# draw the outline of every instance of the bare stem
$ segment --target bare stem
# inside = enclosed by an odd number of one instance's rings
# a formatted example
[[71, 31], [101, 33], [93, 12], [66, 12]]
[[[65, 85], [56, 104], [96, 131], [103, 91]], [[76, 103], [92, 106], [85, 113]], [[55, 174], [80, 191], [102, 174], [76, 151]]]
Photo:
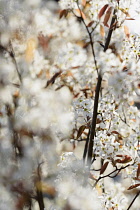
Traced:
[[20, 83], [22, 83], [22, 79], [19, 71], [18, 66], [16, 61], [14, 52], [13, 47], [11, 41], [10, 44], [11, 52], [9, 52], [15, 66], [16, 70]]
[[[90, 41], [91, 48], [92, 52], [95, 65], [95, 67], [98, 74], [98, 68], [96, 58], [95, 56], [94, 45], [92, 37], [92, 32], [94, 31], [93, 29], [91, 33], [89, 30], [89, 29], [84, 20], [82, 14], [81, 10], [77, 1], [77, 5], [80, 12], [81, 17], [80, 17], [82, 22], [83, 22], [84, 25], [87, 31]], [[98, 26], [96, 25], [94, 29]]]
[[[100, 73], [99, 72], [98, 77], [97, 83], [96, 87], [94, 103], [93, 114], [91, 127], [90, 131], [89, 144], [87, 157], [88, 161], [88, 164], [91, 165], [92, 161], [93, 152], [94, 140], [95, 135], [96, 131], [96, 123], [98, 112], [99, 95], [101, 87], [102, 79], [102, 77]], [[114, 12], [111, 23], [110, 27], [106, 40], [104, 50], [104, 52], [108, 49], [110, 42], [113, 30], [112, 25], [114, 24], [116, 16], [115, 18], [115, 9]]]
[[135, 196], [127, 209], [128, 210], [130, 209], [136, 199], [140, 194], [140, 191], [138, 191], [138, 192]]

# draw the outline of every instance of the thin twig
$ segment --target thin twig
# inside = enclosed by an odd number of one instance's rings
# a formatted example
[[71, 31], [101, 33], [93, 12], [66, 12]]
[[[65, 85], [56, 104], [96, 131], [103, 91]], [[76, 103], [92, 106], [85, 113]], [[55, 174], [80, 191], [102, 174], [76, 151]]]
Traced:
[[130, 209], [136, 199], [140, 194], [140, 191], [138, 191], [138, 192], [135, 196], [127, 209], [128, 210]]
[[95, 28], [94, 26], [94, 29], [91, 31], [93, 32], [90, 32], [88, 27], [85, 22], [82, 16], [82, 13], [78, 3], [77, 1], [77, 5], [80, 12], [81, 17], [80, 17], [82, 22], [83, 22], [84, 25], [87, 31], [90, 41], [91, 48], [94, 60], [95, 66], [97, 72], [98, 74], [98, 67], [95, 55], [94, 46], [93, 39], [92, 38], [92, 34], [95, 29], [97, 26], [97, 23]]
[[83, 160], [85, 161], [86, 156], [88, 148], [89, 139], [90, 133], [90, 129], [89, 129], [87, 137], [85, 146], [83, 156]]
[[[111, 178], [115, 178], [120, 172], [122, 170], [126, 168], [135, 164], [135, 160], [132, 164], [129, 164], [125, 166], [120, 167], [122, 168], [118, 168], [116, 167], [118, 166], [115, 167], [116, 169], [111, 172], [108, 174], [103, 176], [99, 176], [99, 177], [96, 181], [93, 187], [95, 187], [100, 180], [108, 177]], [[116, 173], [115, 174], [115, 175], [112, 174]], [[111, 177], [111, 175], [112, 175], [112, 176]]]
[[13, 49], [12, 42], [10, 42], [10, 46], [11, 50], [9, 53], [12, 59], [15, 66], [16, 70], [20, 83], [22, 83], [22, 80], [18, 67], [15, 57], [14, 50]]

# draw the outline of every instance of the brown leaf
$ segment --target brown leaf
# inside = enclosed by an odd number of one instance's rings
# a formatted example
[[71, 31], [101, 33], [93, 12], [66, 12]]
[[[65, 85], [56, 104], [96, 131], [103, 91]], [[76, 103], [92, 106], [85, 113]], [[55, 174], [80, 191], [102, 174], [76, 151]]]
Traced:
[[116, 163], [114, 159], [112, 157], [111, 159], [113, 167], [117, 166], [116, 165]]
[[103, 174], [107, 167], [109, 163], [108, 161], [101, 167], [100, 174], [100, 175]]
[[112, 7], [109, 7], [105, 15], [103, 23], [106, 27], [110, 27], [108, 25], [108, 22], [111, 16], [112, 12], [113, 9], [115, 9], [111, 6]]
[[116, 155], [116, 157], [123, 157], [125, 155]]
[[56, 191], [54, 187], [55, 186], [52, 186], [46, 183], [41, 181], [37, 181], [36, 184], [36, 186], [37, 190], [42, 191], [45, 195], [45, 193], [50, 196], [53, 197], [55, 197]]
[[118, 159], [114, 160], [118, 163], [120, 163], [124, 164], [129, 162], [133, 159], [131, 157], [127, 155], [124, 155], [120, 156], [122, 155], [117, 155], [117, 157], [123, 157], [122, 161], [121, 159]]
[[120, 133], [116, 131], [112, 131], [111, 133], [121, 135]]
[[105, 31], [103, 26], [101, 24], [100, 27], [100, 34], [103, 38], [105, 35]]
[[82, 17], [84, 19], [86, 19], [86, 17], [84, 13], [79, 9], [75, 9], [75, 10], [78, 14], [78, 16], [79, 14], [81, 18]]
[[134, 184], [136, 185], [132, 185], [126, 190], [130, 190], [136, 188], [140, 186], [140, 184]]
[[40, 33], [38, 36], [38, 39], [39, 43], [45, 52], [47, 50], [50, 40], [52, 39], [52, 35], [48, 36], [44, 36], [44, 35]]
[[129, 29], [125, 24], [124, 27], [124, 32], [127, 38], [130, 38], [130, 34]]
[[81, 136], [83, 132], [87, 127], [86, 125], [84, 125], [80, 126], [80, 127], [77, 134], [77, 139]]
[[87, 27], [91, 27], [93, 25], [94, 21], [92, 21], [88, 23]]
[[68, 10], [66, 9], [64, 9], [60, 11], [59, 16], [60, 20], [62, 17], [66, 17], [68, 14]]
[[51, 85], [54, 84], [55, 81], [57, 77], [59, 77], [62, 72], [63, 71], [58, 71], [60, 72], [56, 72], [51, 79], [47, 81], [47, 83], [45, 87], [46, 89], [51, 83]]
[[137, 178], [140, 178], [140, 163], [138, 164], [137, 173]]
[[76, 69], [82, 67], [80, 66], [73, 66], [75, 67], [71, 67], [71, 69]]
[[135, 177], [132, 179], [139, 181], [140, 181], [140, 179], [136, 177]]
[[89, 177], [90, 179], [97, 180], [95, 176], [91, 173], [90, 172]]
[[106, 10], [109, 5], [110, 4], [105, 4], [107, 5], [104, 5], [101, 9], [98, 14], [98, 18], [100, 19], [104, 14]]
[[124, 20], [136, 20], [133, 18], [127, 18]]

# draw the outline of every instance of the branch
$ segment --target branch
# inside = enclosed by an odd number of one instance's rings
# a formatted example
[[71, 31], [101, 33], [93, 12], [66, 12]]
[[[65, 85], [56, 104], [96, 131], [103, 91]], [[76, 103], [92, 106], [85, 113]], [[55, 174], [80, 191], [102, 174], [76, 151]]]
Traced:
[[[98, 24], [96, 24], [96, 25], [92, 31], [90, 32], [88, 27], [85, 22], [83, 18], [81, 10], [79, 6], [78, 2], [77, 0], [77, 5], [80, 12], [80, 16], [82, 16], [80, 18], [84, 25], [87, 31], [90, 41], [91, 48], [93, 56], [96, 69], [96, 70], [98, 74], [98, 68], [96, 58], [95, 56], [94, 45], [92, 37], [93, 30], [94, 31]], [[72, 13], [78, 18], [74, 12]]]
[[[128, 164], [129, 165], [123, 166], [122, 167], [118, 169], [117, 166], [116, 169], [109, 173], [109, 174], [103, 176], [99, 176], [99, 178], [96, 181], [94, 185], [94, 187], [97, 185], [98, 182], [102, 179], [104, 179], [104, 178], [109, 177], [109, 178], [115, 178], [120, 173], [120, 171], [126, 168], [135, 164], [135, 160], [134, 163], [131, 164]], [[112, 174], [114, 174], [115, 172], [117, 173], [115, 175], [112, 175]], [[112, 175], [112, 176], [111, 176]]]
[[11, 57], [15, 66], [17, 73], [20, 83], [22, 83], [22, 79], [20, 74], [19, 71], [18, 66], [16, 61], [14, 52], [13, 47], [11, 41], [10, 44], [11, 52], [9, 52], [9, 54]]
[[136, 199], [140, 194], [140, 191], [138, 191], [138, 192], [135, 196], [127, 209], [128, 210], [130, 209]]
[[[102, 79], [102, 77], [100, 73], [98, 75], [98, 80], [97, 82], [95, 95], [94, 104], [93, 114], [91, 127], [90, 131], [89, 146], [88, 153], [87, 155], [89, 164], [91, 165], [93, 153], [94, 139], [95, 135], [96, 123], [98, 112], [99, 95], [101, 87]], [[110, 43], [110, 42], [113, 30], [112, 24], [113, 25], [114, 23], [116, 18], [115, 15], [115, 11], [116, 13], [115, 9], [113, 15], [112, 20], [110, 26], [110, 27], [107, 38], [106, 39], [104, 50], [105, 53], [108, 48]]]

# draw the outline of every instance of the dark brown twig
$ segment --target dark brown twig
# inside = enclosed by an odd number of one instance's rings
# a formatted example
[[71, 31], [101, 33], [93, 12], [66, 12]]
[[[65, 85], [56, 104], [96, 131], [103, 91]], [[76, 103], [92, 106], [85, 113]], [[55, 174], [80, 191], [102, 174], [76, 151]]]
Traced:
[[127, 209], [128, 210], [130, 209], [136, 199], [140, 194], [140, 191], [138, 191], [138, 192], [135, 196]]
[[10, 43], [10, 47], [11, 51], [9, 53], [12, 59], [15, 66], [16, 70], [20, 83], [22, 83], [22, 79], [19, 71], [18, 66], [16, 61], [14, 52], [13, 47], [11, 41]]
[[[99, 72], [98, 77], [96, 88], [94, 103], [93, 114], [91, 127], [90, 131], [89, 144], [87, 158], [88, 156], [88, 164], [91, 165], [93, 153], [94, 139], [95, 135], [96, 123], [98, 112], [99, 95], [101, 87], [102, 79], [101, 72], [100, 74]], [[104, 50], [105, 53], [108, 48], [110, 43], [110, 42], [113, 30], [113, 28], [111, 27], [114, 23], [116, 18], [115, 15], [115, 9], [114, 11], [110, 27], [107, 38], [106, 39]]]

